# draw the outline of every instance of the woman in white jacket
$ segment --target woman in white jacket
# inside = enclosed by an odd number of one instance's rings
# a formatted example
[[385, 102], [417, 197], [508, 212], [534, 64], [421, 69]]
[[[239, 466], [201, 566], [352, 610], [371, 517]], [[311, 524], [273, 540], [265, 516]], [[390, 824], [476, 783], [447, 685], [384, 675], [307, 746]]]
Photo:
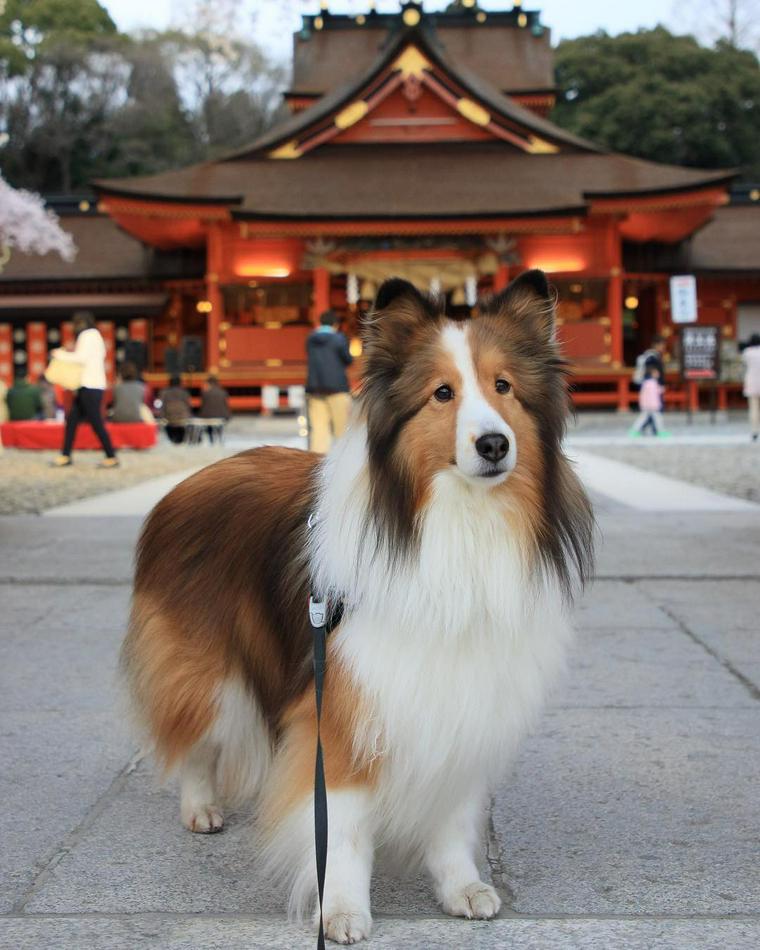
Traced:
[[757, 441], [760, 431], [760, 334], [754, 333], [742, 353], [742, 358], [745, 365], [744, 387], [743, 391], [748, 400], [752, 441]]
[[52, 463], [56, 468], [72, 465], [71, 455], [77, 428], [80, 422], [84, 420], [90, 423], [102, 445], [106, 458], [99, 463], [99, 467], [110, 468], [118, 466], [118, 461], [102, 416], [102, 402], [106, 386], [105, 363], [106, 350], [104, 341], [96, 327], [93, 316], [85, 311], [74, 315], [73, 324], [76, 335], [76, 345], [74, 350], [56, 349], [52, 355], [57, 359], [78, 364], [82, 367], [80, 388], [75, 391], [71, 408], [67, 417], [62, 453]]

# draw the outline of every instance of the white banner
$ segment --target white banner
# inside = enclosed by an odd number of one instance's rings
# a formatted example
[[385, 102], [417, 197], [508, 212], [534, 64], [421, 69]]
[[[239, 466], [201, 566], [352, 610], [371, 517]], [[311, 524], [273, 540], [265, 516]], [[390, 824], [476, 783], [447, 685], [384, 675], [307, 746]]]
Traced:
[[670, 297], [672, 321], [677, 324], [693, 323], [697, 321], [697, 288], [695, 275], [676, 275], [670, 277]]

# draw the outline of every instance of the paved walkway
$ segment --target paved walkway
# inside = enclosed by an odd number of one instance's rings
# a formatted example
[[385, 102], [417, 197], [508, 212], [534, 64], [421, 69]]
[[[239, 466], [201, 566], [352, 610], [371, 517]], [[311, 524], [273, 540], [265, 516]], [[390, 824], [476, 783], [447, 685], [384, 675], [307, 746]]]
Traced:
[[[606, 479], [584, 461], [584, 473], [594, 488], [602, 538], [597, 580], [578, 608], [579, 641], [566, 682], [521, 753], [509, 781], [493, 796], [486, 872], [506, 898], [498, 921], [474, 923], [448, 919], [439, 912], [423, 879], [400, 880], [380, 867], [374, 889], [375, 933], [368, 947], [539, 950], [590, 948], [753, 949], [760, 945], [760, 874], [757, 863], [760, 772], [760, 639], [758, 635], [760, 515], [755, 507], [735, 511], [721, 505], [652, 511], [630, 508], [613, 489], [620, 472]], [[69, 950], [312, 948], [315, 942], [302, 928], [284, 922], [282, 897], [258, 871], [246, 813], [233, 815], [222, 836], [191, 836], [178, 825], [176, 789], [160, 785], [150, 762], [137, 757], [118, 704], [115, 668], [128, 603], [132, 550], [143, 512], [167, 482], [101, 497], [101, 511], [59, 511], [56, 516], [0, 519], [0, 595], [3, 604], [0, 665], [0, 947]]]

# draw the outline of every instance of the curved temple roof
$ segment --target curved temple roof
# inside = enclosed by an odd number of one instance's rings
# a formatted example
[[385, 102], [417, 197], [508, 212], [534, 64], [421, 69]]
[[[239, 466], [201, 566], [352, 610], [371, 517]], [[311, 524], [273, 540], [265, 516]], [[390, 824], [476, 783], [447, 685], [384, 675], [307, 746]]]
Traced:
[[[537, 116], [446, 55], [432, 31], [422, 24], [393, 33], [377, 57], [353, 82], [340, 87], [248, 145], [220, 159], [156, 175], [96, 182], [100, 194], [140, 200], [228, 206], [233, 217], [281, 219], [362, 219], [471, 217], [585, 213], [592, 199], [638, 198], [724, 187], [735, 173], [681, 168], [610, 153]], [[339, 140], [342, 132], [353, 125], [358, 128], [391, 91], [399, 89], [410, 71], [473, 134], [468, 141], [379, 142]]]

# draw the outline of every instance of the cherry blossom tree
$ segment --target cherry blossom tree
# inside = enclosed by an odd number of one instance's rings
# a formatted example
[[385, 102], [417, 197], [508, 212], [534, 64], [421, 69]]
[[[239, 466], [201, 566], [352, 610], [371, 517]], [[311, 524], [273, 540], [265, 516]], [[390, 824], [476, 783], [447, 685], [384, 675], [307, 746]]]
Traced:
[[8, 248], [15, 249], [28, 254], [46, 254], [52, 252], [58, 253], [65, 261], [72, 261], [76, 254], [76, 247], [70, 234], [63, 230], [56, 215], [50, 210], [45, 208], [43, 200], [39, 195], [29, 191], [13, 189], [0, 175], [0, 249]]

